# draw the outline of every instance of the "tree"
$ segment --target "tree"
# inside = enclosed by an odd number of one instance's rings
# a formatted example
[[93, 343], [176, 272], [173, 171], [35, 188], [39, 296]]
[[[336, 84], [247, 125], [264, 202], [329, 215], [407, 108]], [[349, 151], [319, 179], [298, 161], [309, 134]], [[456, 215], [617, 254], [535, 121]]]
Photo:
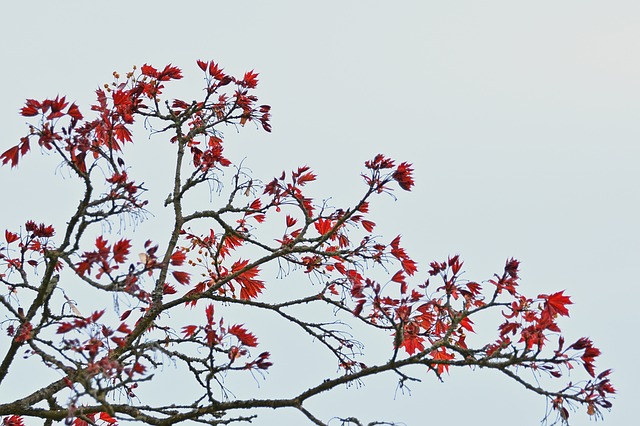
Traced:
[[[517, 259], [507, 259], [504, 270], [483, 283], [463, 279], [463, 262], [458, 255], [430, 263], [428, 272], [419, 279], [417, 264], [403, 248], [400, 235], [389, 239], [377, 235], [370, 214], [370, 200], [400, 188], [409, 192], [414, 185], [412, 165], [379, 155], [364, 163], [362, 192], [351, 205], [340, 208], [309, 198], [307, 189], [317, 176], [306, 165], [264, 182], [224, 156], [222, 127], [240, 128], [251, 123], [269, 132], [270, 107], [254, 96], [258, 74], [249, 70], [241, 79], [230, 76], [213, 61], [196, 61], [206, 78], [202, 101], [162, 100], [165, 86], [183, 77], [180, 69], [171, 65], [158, 69], [146, 64], [98, 90], [91, 120], [64, 97], [27, 101], [20, 114], [34, 120], [27, 135], [0, 156], [4, 165], [16, 167], [34, 143], [61, 161], [61, 167], [82, 187], [76, 209], [63, 226], [27, 219], [21, 229], [6, 229], [0, 251], [3, 329], [0, 387], [7, 387], [7, 374], [27, 358], [58, 374], [45, 383], [32, 376], [33, 392], [0, 402], [4, 425], [21, 425], [27, 417], [78, 425], [132, 421], [157, 425], [190, 422], [228, 424], [253, 419], [257, 408], [296, 408], [314, 425], [328, 421], [305, 407], [307, 401], [320, 393], [385, 372], [396, 374], [399, 388], [430, 374], [441, 381], [452, 367], [472, 367], [496, 370], [550, 401], [546, 422], [567, 422], [570, 410], [583, 405], [589, 415], [601, 417], [601, 409], [611, 408], [610, 369], [596, 374], [594, 363], [600, 352], [587, 337], [566, 345], [556, 320], [569, 315], [570, 298], [562, 291], [530, 297], [520, 293]], [[304, 392], [279, 398], [236, 398], [227, 388], [237, 376], [254, 375], [260, 381], [275, 361], [249, 324], [253, 312], [267, 313], [277, 327], [301, 329], [327, 357], [332, 357], [340, 372], [328, 371], [324, 381], [309, 384]], [[132, 143], [135, 120], [173, 145], [171, 186], [163, 207], [172, 213], [173, 225], [147, 238], [127, 232], [122, 223], [148, 218], [146, 188], [136, 181], [125, 148]], [[163, 406], [141, 396], [164, 365], [174, 365], [199, 393], [197, 398]], [[264, 271], [271, 267], [275, 273], [306, 275], [309, 282], [284, 297], [267, 295]], [[388, 353], [382, 363], [368, 364], [355, 332], [365, 331], [388, 339]], [[473, 344], [474, 320], [494, 311], [499, 324], [495, 337]], [[578, 365], [587, 371], [584, 379], [556, 384]], [[235, 307], [243, 308], [243, 321], [228, 317]], [[357, 418], [343, 418], [340, 424], [361, 424]], [[213, 209], [201, 208], [206, 197], [213, 199]], [[421, 367], [419, 378], [410, 367]], [[76, 301], [80, 287], [86, 296]]]

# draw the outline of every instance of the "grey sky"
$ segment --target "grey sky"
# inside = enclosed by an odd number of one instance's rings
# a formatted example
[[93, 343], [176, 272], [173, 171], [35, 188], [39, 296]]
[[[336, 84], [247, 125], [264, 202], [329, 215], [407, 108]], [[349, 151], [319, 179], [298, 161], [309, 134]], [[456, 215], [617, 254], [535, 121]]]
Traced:
[[[202, 81], [194, 60], [211, 58], [236, 75], [252, 68], [260, 73], [259, 97], [273, 107], [272, 135], [247, 129], [238, 135], [229, 129], [226, 149], [232, 159], [242, 159], [264, 180], [305, 163], [318, 173], [317, 194], [332, 195], [336, 205], [350, 200], [363, 162], [379, 152], [415, 163], [416, 190], [374, 204], [374, 219], [387, 237], [401, 233], [409, 251], [426, 272], [428, 262], [459, 253], [465, 261], [466, 278], [484, 281], [503, 268], [505, 259], [512, 256], [522, 260], [523, 292], [534, 295], [565, 289], [572, 297], [571, 318], [559, 323], [569, 340], [588, 334], [603, 352], [598, 367], [613, 367], [618, 396], [604, 424], [626, 426], [636, 421], [639, 375], [636, 304], [640, 297], [636, 272], [640, 253], [639, 194], [640, 5], [637, 1], [424, 1], [224, 2], [207, 1], [13, 2], [4, 6], [0, 19], [2, 66], [0, 70], [0, 152], [15, 144], [27, 129], [18, 111], [25, 99], [66, 95], [88, 114], [95, 87], [110, 80], [112, 71], [126, 72], [133, 64], [176, 65], [185, 70], [184, 98], [197, 97]], [[545, 410], [544, 400], [492, 373], [453, 371], [442, 385], [427, 374], [422, 384], [412, 386], [412, 397], [395, 395], [395, 379], [389, 376], [367, 382], [365, 387], [319, 398], [311, 407], [321, 414], [355, 414], [418, 425], [448, 420], [454, 424], [537, 425]], [[41, 190], [60, 184], [61, 178], [52, 176], [56, 164], [30, 155], [17, 170], [0, 168], [3, 198], [0, 210], [0, 229], [19, 226], [26, 219], [62, 221], [55, 210], [74, 207], [73, 194]], [[138, 134], [141, 153], [165, 142]], [[289, 361], [298, 368], [313, 370], [303, 352]], [[279, 412], [268, 412], [255, 425], [277, 424]], [[263, 392], [250, 381], [238, 394]], [[587, 416], [579, 411], [575, 424], [585, 424]], [[281, 424], [303, 420], [294, 414]], [[279, 379], [272, 373], [265, 382]], [[0, 401], [12, 397], [1, 392]]]

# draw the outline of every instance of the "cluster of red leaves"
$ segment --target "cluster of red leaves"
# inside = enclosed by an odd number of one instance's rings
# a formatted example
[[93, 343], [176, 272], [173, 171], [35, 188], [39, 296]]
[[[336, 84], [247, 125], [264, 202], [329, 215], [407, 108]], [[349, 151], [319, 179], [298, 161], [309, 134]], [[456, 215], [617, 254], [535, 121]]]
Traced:
[[290, 180], [286, 179], [286, 173], [283, 171], [280, 176], [275, 178], [265, 186], [264, 193], [272, 197], [269, 204], [277, 207], [288, 204], [301, 207], [304, 209], [306, 215], [312, 216], [314, 210], [312, 200], [303, 195], [303, 187], [309, 182], [316, 180], [316, 175], [310, 171], [309, 166], [303, 166], [290, 173]]
[[[9, 271], [13, 270], [18, 271], [22, 269], [25, 263], [35, 268], [39, 265], [42, 256], [52, 243], [50, 240], [55, 234], [55, 230], [52, 225], [38, 224], [30, 220], [25, 223], [26, 235], [22, 236], [20, 234], [5, 230], [5, 240], [8, 246], [4, 247], [0, 246], [0, 265], [4, 264]], [[9, 250], [15, 242], [18, 250]], [[10, 252], [18, 251], [17, 255], [13, 256]], [[0, 279], [5, 275], [0, 272]], [[57, 270], [60, 266], [56, 265]]]
[[[391, 297], [385, 287], [363, 276], [357, 270], [335, 267], [346, 278], [335, 281], [338, 285], [350, 290], [350, 295], [354, 301], [353, 314], [374, 323], [385, 324], [395, 324], [394, 346], [403, 348], [410, 356], [427, 350], [435, 365], [435, 370], [439, 375], [448, 370], [452, 362], [465, 360], [470, 354], [466, 339], [466, 333], [474, 333], [473, 324], [470, 318], [475, 309], [483, 309], [489, 304], [506, 307], [509, 312], [502, 312], [506, 320], [498, 327], [499, 335], [496, 341], [473, 353], [475, 357], [494, 358], [508, 356], [510, 348], [515, 348], [521, 354], [530, 354], [536, 361], [522, 362], [522, 366], [547, 372], [554, 377], [562, 377], [562, 365], [570, 371], [573, 362], [579, 361], [594, 380], [588, 382], [577, 391], [577, 396], [589, 400], [589, 414], [594, 414], [595, 407], [610, 408], [612, 403], [607, 398], [616, 391], [608, 379], [610, 369], [596, 376], [594, 362], [601, 353], [588, 338], [582, 338], [563, 350], [564, 339], [560, 336], [560, 345], [549, 359], [537, 358], [552, 334], [558, 335], [561, 331], [556, 318], [570, 315], [567, 306], [573, 303], [562, 291], [551, 294], [540, 294], [533, 300], [517, 293], [519, 262], [514, 259], [507, 260], [503, 274], [489, 281], [494, 287], [493, 295], [488, 300], [483, 294], [481, 284], [460, 280], [462, 263], [457, 255], [444, 262], [431, 262], [429, 275], [441, 277], [443, 285], [431, 294], [415, 289], [408, 292], [405, 274], [413, 275], [416, 265], [407, 261], [397, 239], [390, 244], [392, 254], [404, 268], [392, 275], [391, 282], [400, 283], [400, 297]], [[504, 290], [512, 302], [496, 302]], [[429, 285], [429, 279], [425, 284], [417, 287], [426, 290]], [[560, 403], [556, 403], [560, 411], [567, 411]], [[512, 341], [512, 336], [518, 336], [517, 342]]]
[[81, 418], [75, 418], [72, 424], [74, 426], [87, 426], [96, 424], [100, 424], [97, 422], [102, 421], [104, 425], [117, 425], [117, 420], [115, 419], [106, 412], [100, 412], [96, 413], [83, 414], [83, 417], [87, 418], [88, 421]]
[[[135, 71], [129, 72], [123, 82], [119, 80], [120, 76], [114, 72], [115, 82], [96, 91], [97, 101], [91, 108], [98, 116], [91, 121], [86, 121], [75, 104], [69, 105], [65, 97], [38, 101], [30, 98], [21, 110], [22, 115], [28, 117], [41, 117], [40, 125], [31, 127], [30, 134], [22, 138], [16, 146], [10, 148], [0, 155], [3, 164], [17, 166], [20, 158], [30, 151], [30, 139], [35, 137], [44, 150], [55, 150], [62, 155], [66, 163], [80, 175], [86, 175], [97, 159], [103, 158], [110, 162], [114, 170], [105, 181], [113, 186], [109, 198], [129, 200], [139, 207], [143, 206], [135, 202], [135, 194], [141, 188], [127, 178], [126, 172], [115, 169], [116, 154], [121, 153], [124, 143], [132, 142], [131, 128], [138, 114], [148, 115], [153, 107], [147, 104], [149, 100], [156, 102], [164, 87], [166, 81], [182, 79], [182, 70], [169, 64], [160, 70], [146, 64], [141, 67], [139, 76]], [[244, 124], [249, 121], [258, 120], [266, 131], [270, 131], [270, 105], [255, 105], [257, 97], [247, 92], [257, 86], [257, 74], [250, 70], [241, 79], [227, 75], [213, 62], [198, 61], [198, 66], [208, 74], [207, 100], [192, 105], [180, 100], [173, 100], [174, 113], [189, 117], [193, 139], [187, 143], [193, 155], [193, 164], [203, 172], [218, 167], [231, 165], [230, 161], [222, 156], [222, 140], [212, 129], [217, 122]], [[220, 93], [215, 102], [208, 99], [224, 86], [232, 83], [237, 87], [232, 96]], [[207, 135], [206, 147], [202, 150], [197, 146], [201, 143], [194, 139], [199, 135]], [[124, 166], [124, 160], [117, 158], [118, 166]], [[68, 119], [65, 125], [61, 122], [64, 118]]]
[[207, 77], [207, 89], [209, 93], [214, 93], [221, 87], [225, 86], [231, 83], [236, 84], [236, 90], [233, 95], [232, 104], [227, 103], [225, 98], [218, 98], [218, 103], [213, 106], [213, 108], [219, 116], [224, 116], [225, 110], [229, 110], [229, 105], [234, 105], [231, 111], [237, 106], [241, 109], [240, 124], [243, 125], [248, 121], [258, 119], [265, 131], [270, 132], [272, 127], [269, 122], [270, 118], [270, 106], [266, 105], [254, 106], [258, 98], [253, 95], [248, 95], [248, 89], [255, 89], [258, 84], [258, 74], [252, 70], [245, 73], [242, 80], [227, 74], [213, 61], [206, 62], [198, 59], [197, 63], [201, 70], [204, 71]]
[[209, 347], [214, 347], [226, 353], [231, 363], [242, 357], [249, 357], [242, 368], [247, 369], [256, 368], [264, 370], [268, 369], [273, 363], [267, 361], [270, 355], [267, 351], [260, 354], [255, 358], [250, 358], [249, 348], [258, 347], [258, 338], [246, 329], [243, 324], [236, 324], [229, 327], [224, 326], [224, 321], [221, 319], [218, 323], [214, 319], [214, 307], [211, 303], [205, 309], [206, 324], [202, 325], [187, 325], [182, 327], [182, 333], [186, 339], [194, 339], [203, 338], [206, 343]]
[[[368, 185], [372, 186], [378, 192], [382, 192], [388, 190], [386, 186], [391, 180], [395, 180], [403, 190], [410, 191], [414, 184], [413, 175], [413, 170], [412, 165], [406, 162], [401, 163], [396, 167], [394, 161], [385, 157], [379, 153], [374, 159], [365, 163], [365, 166], [373, 173], [369, 176], [363, 175]], [[384, 171], [393, 169], [396, 168], [391, 173], [383, 174]]]
[[190, 141], [188, 145], [190, 148], [193, 155], [193, 163], [195, 167], [204, 172], [215, 168], [219, 165], [225, 167], [231, 165], [231, 162], [222, 155], [223, 150], [222, 139], [216, 136], [209, 136], [207, 146], [203, 152], [199, 147], [198, 149], [199, 142], [194, 140]]
[[[181, 250], [187, 253], [196, 250], [198, 254], [203, 256], [196, 259], [197, 263], [192, 260], [188, 261], [191, 266], [198, 264], [206, 270], [205, 279], [200, 281], [184, 295], [189, 299], [187, 303], [193, 306], [197, 303], [197, 299], [200, 294], [213, 287], [218, 293], [223, 295], [228, 294], [245, 300], [257, 298], [264, 288], [264, 282], [257, 278], [260, 272], [260, 268], [251, 265], [249, 259], [238, 259], [226, 267], [224, 264], [230, 254], [243, 245], [243, 239], [237, 234], [226, 233], [217, 235], [212, 228], [207, 236], [200, 236], [184, 231], [183, 236], [191, 244]], [[236, 285], [239, 286], [239, 293], [236, 292]], [[255, 214], [248, 211], [249, 216]], [[258, 203], [253, 203], [254, 208]], [[240, 228], [245, 227], [241, 223]]]
[[98, 265], [98, 271], [95, 277], [99, 279], [103, 273], [109, 274], [113, 271], [118, 269], [120, 265], [126, 262], [132, 242], [128, 239], [122, 239], [116, 242], [111, 247], [108, 243], [102, 236], [97, 236], [95, 243], [96, 250], [86, 252], [82, 254], [82, 260], [76, 266], [76, 273], [81, 276], [91, 272], [94, 265]]
[[[76, 417], [70, 424], [74, 426], [104, 425], [116, 425], [118, 421], [106, 412], [100, 412], [98, 413], [90, 413], [82, 414], [82, 418]], [[12, 415], [4, 418], [2, 425], [5, 426], [25, 426], [22, 416]]]

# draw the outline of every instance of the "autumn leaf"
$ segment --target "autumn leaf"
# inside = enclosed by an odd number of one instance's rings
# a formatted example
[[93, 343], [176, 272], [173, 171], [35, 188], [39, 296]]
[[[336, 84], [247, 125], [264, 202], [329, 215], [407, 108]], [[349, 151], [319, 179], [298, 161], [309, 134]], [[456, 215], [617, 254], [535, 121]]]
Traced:
[[245, 346], [256, 347], [258, 343], [256, 336], [249, 332], [241, 325], [232, 325], [228, 330], [229, 333], [237, 337], [240, 342]]
[[297, 223], [297, 219], [292, 218], [291, 216], [287, 215], [286, 218], [286, 225], [287, 227], [291, 227], [295, 225]]
[[206, 316], [208, 325], [212, 325], [214, 321], [213, 322], [214, 312], [214, 308], [213, 304], [210, 304], [206, 307], [205, 312]]
[[314, 224], [315, 229], [317, 230], [319, 234], [324, 236], [325, 235], [330, 232], [333, 226], [333, 222], [332, 221], [328, 219], [324, 219], [320, 218], [315, 221]]
[[3, 426], [24, 426], [23, 418], [21, 416], [15, 415], [10, 415], [12, 416], [5, 417], [3, 420]]
[[35, 116], [39, 114], [39, 110], [42, 108], [42, 104], [39, 102], [33, 99], [28, 99], [26, 100], [26, 104], [25, 106], [21, 108], [21, 115], [25, 116], [26, 117]]
[[142, 74], [151, 77], [156, 78], [158, 74], [157, 70], [153, 67], [147, 64], [144, 64], [141, 68], [141, 70]]
[[195, 325], [188, 325], [182, 327], [182, 331], [185, 337], [188, 338], [192, 336], [197, 330], [199, 327]]
[[202, 71], [206, 71], [208, 66], [208, 62], [207, 62], [201, 60], [197, 60], [196, 62], [198, 66]]
[[182, 76], [180, 68], [173, 66], [169, 64], [160, 72], [159, 72], [157, 77], [159, 81], [167, 81], [171, 79], [180, 79], [184, 76]]
[[186, 259], [186, 254], [185, 252], [181, 250], [176, 250], [172, 255], [170, 261], [171, 265], [176, 266], [181, 266], [184, 262]]
[[369, 232], [372, 232], [375, 226], [375, 223], [371, 221], [367, 220], [362, 220], [361, 223], [364, 228]]
[[18, 235], [7, 230], [5, 230], [5, 239], [7, 242], [9, 244], [18, 240], [19, 238], [19, 236]]
[[425, 349], [423, 344], [424, 338], [416, 334], [407, 332], [405, 330], [401, 344], [401, 345], [409, 355], [413, 355], [416, 352], [420, 352]]
[[459, 323], [461, 327], [471, 332], [474, 332], [474, 330], [472, 326], [473, 323], [469, 317], [464, 317]]
[[[447, 352], [446, 348], [440, 348], [431, 352], [432, 359], [435, 361], [444, 362], [450, 361], [454, 359], [455, 355]], [[444, 371], [449, 372], [449, 364], [443, 363], [438, 363], [436, 367], [437, 369], [438, 375], [441, 375]]]
[[163, 294], [173, 294], [177, 293], [177, 291], [175, 287], [169, 284], [165, 283], [163, 289]]
[[403, 270], [399, 270], [401, 271], [396, 272], [392, 278], [390, 280], [398, 283], [403, 283], [405, 282], [405, 278]]
[[131, 246], [130, 240], [126, 239], [122, 239], [114, 244], [113, 247], [113, 258], [116, 263], [123, 263], [125, 262]]
[[100, 412], [99, 415], [99, 419], [111, 425], [117, 423], [117, 420], [110, 416], [108, 413], [104, 412]]
[[240, 298], [245, 300], [257, 298], [262, 291], [264, 287], [264, 282], [260, 280], [255, 279], [259, 272], [259, 268], [255, 267], [244, 272], [237, 276], [234, 280], [240, 284], [241, 288], [240, 294]]
[[571, 301], [569, 296], [564, 296], [564, 290], [559, 292], [548, 295], [542, 294], [537, 296], [540, 299], [544, 299], [545, 301], [544, 309], [548, 312], [551, 317], [553, 317], [556, 315], [569, 316], [569, 312], [566, 306], [574, 303]]
[[259, 74], [254, 72], [253, 70], [252, 70], [245, 73], [243, 78], [241, 82], [240, 83], [244, 86], [249, 88], [253, 88], [257, 87], [258, 82], [257, 78]]
[[15, 146], [10, 148], [1, 154], [0, 157], [2, 160], [2, 164], [4, 164], [11, 163], [12, 168], [17, 166], [19, 159], [19, 146]]
[[412, 175], [413, 169], [409, 163], [403, 161], [397, 168], [394, 172], [392, 176], [398, 183], [401, 188], [409, 192], [414, 184]]
[[69, 107], [67, 111], [67, 115], [68, 115], [74, 119], [78, 120], [82, 120], [84, 118], [83, 117], [79, 110], [78, 106], [74, 103]]
[[173, 276], [180, 284], [184, 285], [188, 285], [190, 281], [190, 274], [186, 272], [180, 271], [172, 271]]

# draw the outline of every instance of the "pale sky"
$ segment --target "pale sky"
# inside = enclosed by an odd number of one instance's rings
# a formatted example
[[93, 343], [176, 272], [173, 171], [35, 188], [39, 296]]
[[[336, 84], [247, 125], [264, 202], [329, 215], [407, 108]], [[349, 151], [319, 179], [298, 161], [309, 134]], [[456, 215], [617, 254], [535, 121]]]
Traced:
[[[640, 3], [636, 1], [367, 1], [185, 1], [90, 2], [86, 1], [35, 1], [6, 3], [0, 16], [2, 66], [0, 70], [0, 152], [15, 144], [28, 129], [18, 111], [25, 99], [66, 95], [88, 113], [97, 86], [111, 80], [112, 71], [127, 72], [133, 64], [176, 65], [184, 70], [184, 98], [197, 97], [202, 81], [195, 59], [214, 60], [236, 75], [252, 69], [260, 73], [259, 98], [273, 107], [272, 135], [247, 129], [237, 135], [229, 129], [226, 148], [231, 159], [242, 160], [263, 180], [306, 163], [320, 176], [313, 189], [338, 204], [353, 200], [363, 162], [378, 153], [415, 164], [415, 190], [373, 204], [374, 218], [385, 237], [401, 234], [409, 252], [426, 274], [428, 262], [459, 253], [464, 260], [467, 279], [488, 280], [512, 256], [522, 261], [522, 291], [532, 296], [562, 290], [572, 296], [571, 317], [559, 322], [569, 342], [587, 334], [603, 352], [597, 367], [614, 369], [613, 382], [618, 391], [612, 412], [604, 414], [606, 426], [627, 426], [636, 422], [639, 380], [636, 304], [640, 294], [636, 269], [640, 252], [639, 138], [640, 88]], [[412, 388], [412, 396], [395, 394], [395, 377], [387, 376], [316, 399], [309, 408], [326, 420], [333, 415], [360, 415], [364, 421], [395, 420], [411, 425], [436, 424], [538, 425], [545, 411], [545, 400], [494, 373], [453, 370], [442, 385], [430, 374]], [[0, 230], [18, 227], [28, 218], [64, 225], [65, 213], [77, 204], [74, 192], [46, 189], [64, 187], [64, 176], [54, 174], [56, 162], [29, 155], [16, 170], [0, 167], [3, 201], [0, 205]], [[288, 346], [288, 360], [257, 386], [250, 380], [236, 391], [239, 396], [284, 391], [314, 370], [311, 355], [297, 348], [295, 339], [279, 336], [272, 342]], [[253, 425], [305, 424], [301, 415], [291, 412], [266, 412]], [[138, 133], [136, 152], [150, 159], [163, 140]], [[162, 180], [162, 169], [147, 161], [149, 177], [148, 187]], [[578, 425], [589, 419], [583, 411], [571, 415]], [[0, 402], [13, 398], [3, 386]], [[288, 364], [294, 372], [283, 379], [280, 375]], [[153, 232], [152, 225], [142, 225], [138, 232]]]

